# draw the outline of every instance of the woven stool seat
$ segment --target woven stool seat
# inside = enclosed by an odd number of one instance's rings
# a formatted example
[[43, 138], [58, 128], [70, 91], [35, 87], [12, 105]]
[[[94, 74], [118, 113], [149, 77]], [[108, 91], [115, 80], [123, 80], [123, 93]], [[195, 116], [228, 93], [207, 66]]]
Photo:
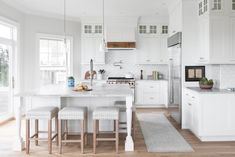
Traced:
[[87, 111], [87, 107], [64, 107], [60, 112], [59, 110], [58, 119], [71, 120], [80, 120], [84, 119], [85, 115]]
[[26, 119], [51, 119], [55, 117], [58, 113], [59, 110], [58, 107], [41, 107], [37, 108], [30, 110], [26, 113]]
[[93, 112], [93, 119], [102, 120], [118, 120], [119, 118], [119, 108], [115, 107], [100, 107], [96, 108]]

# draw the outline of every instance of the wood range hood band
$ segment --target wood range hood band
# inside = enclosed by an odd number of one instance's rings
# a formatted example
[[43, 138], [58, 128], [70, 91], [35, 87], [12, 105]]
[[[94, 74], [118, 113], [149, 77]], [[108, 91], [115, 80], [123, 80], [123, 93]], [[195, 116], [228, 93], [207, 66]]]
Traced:
[[136, 42], [107, 42], [107, 45], [108, 49], [136, 49]]

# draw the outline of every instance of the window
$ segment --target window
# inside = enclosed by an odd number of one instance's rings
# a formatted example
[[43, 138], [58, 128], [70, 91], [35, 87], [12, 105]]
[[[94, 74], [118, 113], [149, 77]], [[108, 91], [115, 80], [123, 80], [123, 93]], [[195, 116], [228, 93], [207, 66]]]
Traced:
[[235, 10], [235, 0], [232, 0], [232, 10]]
[[213, 10], [221, 10], [222, 6], [222, 4], [221, 0], [214, 0], [213, 6]]
[[39, 57], [40, 73], [41, 81], [42, 85], [49, 84], [56, 84], [65, 83], [66, 79], [66, 78], [71, 72], [71, 66], [70, 61], [71, 55], [71, 39], [67, 39], [66, 42], [66, 50], [65, 48], [64, 39], [63, 37], [59, 37], [41, 36], [39, 39]]
[[162, 26], [162, 34], [168, 34], [168, 26], [164, 25], [166, 26]]
[[146, 34], [147, 32], [147, 26], [145, 25], [140, 25], [139, 28], [139, 33], [142, 34]]
[[157, 32], [157, 26], [155, 25], [150, 25], [149, 29], [150, 27], [150, 32], [148, 33], [152, 34], [156, 34]]

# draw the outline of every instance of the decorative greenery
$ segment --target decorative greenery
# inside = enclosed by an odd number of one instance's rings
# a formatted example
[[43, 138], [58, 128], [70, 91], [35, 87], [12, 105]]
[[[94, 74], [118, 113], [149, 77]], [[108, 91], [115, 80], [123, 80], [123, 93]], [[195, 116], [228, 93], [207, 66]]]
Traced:
[[205, 77], [203, 77], [199, 82], [200, 85], [213, 85], [214, 83], [212, 79], [209, 80]]
[[73, 76], [69, 76], [68, 78], [69, 80], [72, 79], [74, 80], [74, 77]]
[[9, 85], [9, 64], [8, 66], [9, 60], [9, 52], [6, 48], [5, 50], [0, 44], [0, 85], [1, 87], [5, 87]]
[[100, 69], [98, 72], [101, 74], [104, 74], [105, 72], [105, 70], [104, 69]]

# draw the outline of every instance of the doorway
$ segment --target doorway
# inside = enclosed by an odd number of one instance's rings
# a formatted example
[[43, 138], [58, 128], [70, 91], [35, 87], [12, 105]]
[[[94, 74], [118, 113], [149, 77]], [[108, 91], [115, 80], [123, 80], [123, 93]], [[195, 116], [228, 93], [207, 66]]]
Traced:
[[16, 71], [16, 60], [17, 40], [17, 27], [11, 24], [4, 21], [0, 19], [0, 123], [12, 117], [13, 117], [13, 105], [14, 85], [14, 78]]

